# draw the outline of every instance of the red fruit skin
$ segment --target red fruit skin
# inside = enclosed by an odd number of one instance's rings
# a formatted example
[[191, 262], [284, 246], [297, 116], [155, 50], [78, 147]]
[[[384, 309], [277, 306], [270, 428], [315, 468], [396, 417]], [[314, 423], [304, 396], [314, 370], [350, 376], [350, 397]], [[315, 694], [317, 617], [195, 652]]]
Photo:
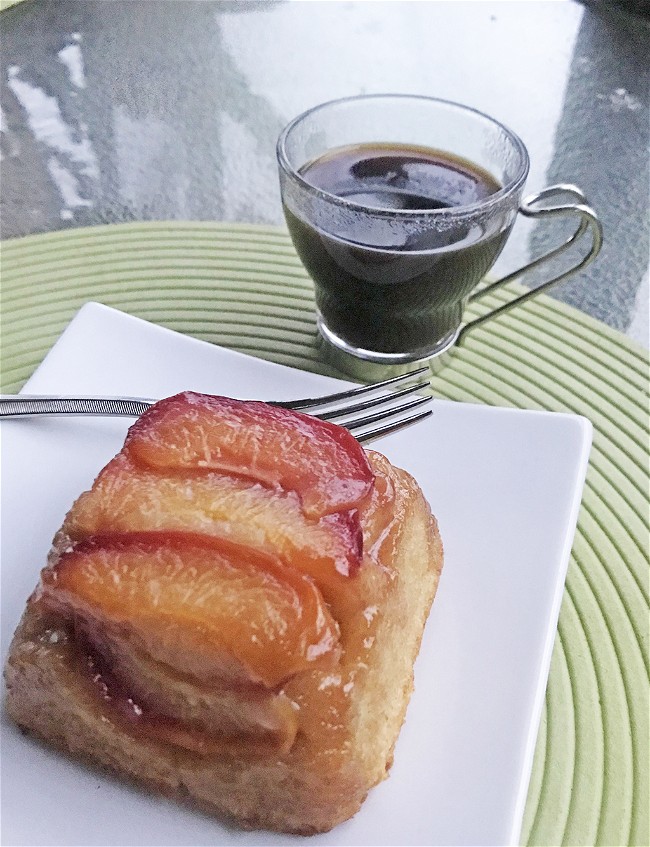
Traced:
[[[75, 628], [75, 664], [91, 695], [97, 699], [110, 720], [119, 722], [127, 731], [204, 755], [217, 755], [239, 750], [247, 744], [256, 755], [281, 754], [291, 749], [298, 729], [297, 711], [285, 694], [256, 685], [215, 691], [213, 686], [188, 685], [180, 678], [182, 694], [179, 702], [178, 690], [179, 676], [170, 675], [159, 663], [144, 663], [144, 674], [142, 659], [135, 667], [131, 661], [125, 668], [123, 661], [115, 661], [111, 648], [105, 655], [106, 643], [92, 644], [92, 635]], [[152, 675], [155, 680], [154, 688], [150, 688]]]
[[306, 515], [316, 518], [354, 508], [366, 498], [372, 489], [374, 475], [362, 447], [346, 429], [310, 416], [255, 401], [242, 401], [191, 392], [185, 392], [156, 403], [131, 427], [125, 443], [125, 450], [139, 466], [162, 470], [214, 470], [253, 479], [268, 486], [297, 492]]

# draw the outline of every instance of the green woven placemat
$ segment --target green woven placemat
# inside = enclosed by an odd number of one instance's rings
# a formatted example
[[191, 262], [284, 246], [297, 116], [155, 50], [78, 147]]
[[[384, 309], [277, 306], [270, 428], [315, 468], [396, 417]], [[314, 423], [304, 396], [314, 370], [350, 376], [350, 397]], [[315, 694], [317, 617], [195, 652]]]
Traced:
[[[559, 624], [522, 833], [522, 843], [545, 845], [649, 845], [648, 823], [648, 620], [648, 355], [622, 335], [568, 307], [543, 296], [471, 333], [448, 367], [433, 379], [435, 394], [449, 399], [535, 409], [577, 412], [590, 418], [595, 428], [594, 444]], [[273, 361], [324, 373], [332, 372], [319, 359], [311, 286], [284, 230], [258, 226], [176, 222], [128, 224], [58, 232], [3, 242], [1, 253], [2, 287], [2, 391], [13, 392], [27, 379], [81, 304], [92, 299], [193, 336]], [[514, 286], [490, 298], [485, 307], [497, 305], [521, 289]]]
[[0, 12], [13, 6], [17, 5], [19, 3], [24, 1], [22, 0], [0, 0]]

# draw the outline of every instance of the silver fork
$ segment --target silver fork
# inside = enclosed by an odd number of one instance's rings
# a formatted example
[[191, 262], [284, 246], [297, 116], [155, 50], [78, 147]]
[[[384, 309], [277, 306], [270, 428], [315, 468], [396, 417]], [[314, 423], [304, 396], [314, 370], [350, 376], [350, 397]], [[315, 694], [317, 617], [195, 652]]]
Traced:
[[[375, 383], [320, 397], [286, 401], [270, 401], [269, 405], [303, 412], [325, 421], [336, 421], [355, 435], [357, 440], [364, 443], [389, 434], [432, 415], [431, 409], [422, 410], [423, 406], [432, 402], [432, 396], [410, 397], [429, 386], [429, 379], [422, 376], [430, 370], [422, 367], [409, 372]], [[0, 419], [6, 418], [51, 415], [139, 416], [157, 401], [153, 399], [128, 397], [105, 397], [0, 395]]]

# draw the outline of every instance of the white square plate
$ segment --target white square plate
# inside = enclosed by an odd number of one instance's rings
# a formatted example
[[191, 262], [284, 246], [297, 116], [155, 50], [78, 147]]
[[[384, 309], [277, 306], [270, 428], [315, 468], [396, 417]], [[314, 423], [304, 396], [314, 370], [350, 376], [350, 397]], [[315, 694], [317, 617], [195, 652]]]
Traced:
[[[439, 400], [430, 419], [377, 443], [375, 447], [418, 479], [439, 521], [445, 548], [445, 567], [416, 667], [416, 687], [398, 743], [390, 778], [372, 791], [359, 814], [323, 836], [307, 839], [263, 833], [244, 833], [84, 767], [22, 736], [2, 713], [2, 843], [16, 845], [275, 845], [296, 843], [354, 845], [511, 845], [518, 840], [553, 643], [591, 442], [591, 423], [577, 416], [494, 408]], [[80, 311], [25, 388], [25, 392], [165, 396], [187, 389], [245, 398], [284, 399], [330, 392], [338, 381], [264, 362], [179, 335], [97, 304], [89, 304]], [[99, 469], [120, 449], [129, 419], [74, 418], [7, 421], [2, 424], [2, 634], [3, 658], [27, 598], [36, 583], [54, 533], [75, 497], [90, 486]]]

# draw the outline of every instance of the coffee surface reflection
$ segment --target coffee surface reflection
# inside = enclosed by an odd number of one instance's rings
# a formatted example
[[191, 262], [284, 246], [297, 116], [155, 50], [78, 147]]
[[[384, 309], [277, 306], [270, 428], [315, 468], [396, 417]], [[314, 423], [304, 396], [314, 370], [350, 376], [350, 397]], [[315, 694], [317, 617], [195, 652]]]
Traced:
[[[409, 232], [394, 224], [390, 212], [433, 211], [484, 203], [502, 187], [492, 175], [474, 163], [442, 151], [418, 146], [373, 143], [350, 145], [332, 150], [302, 166], [297, 173], [311, 186], [350, 204], [338, 212], [337, 228], [302, 219], [285, 205], [285, 217], [300, 258], [316, 283], [317, 306], [329, 331], [347, 344], [383, 353], [424, 350], [434, 341], [454, 332], [460, 323], [466, 298], [497, 258], [509, 234], [513, 222], [499, 228], [478, 220], [464, 226], [410, 228]], [[381, 222], [367, 218], [367, 209], [387, 210], [388, 215]]]

